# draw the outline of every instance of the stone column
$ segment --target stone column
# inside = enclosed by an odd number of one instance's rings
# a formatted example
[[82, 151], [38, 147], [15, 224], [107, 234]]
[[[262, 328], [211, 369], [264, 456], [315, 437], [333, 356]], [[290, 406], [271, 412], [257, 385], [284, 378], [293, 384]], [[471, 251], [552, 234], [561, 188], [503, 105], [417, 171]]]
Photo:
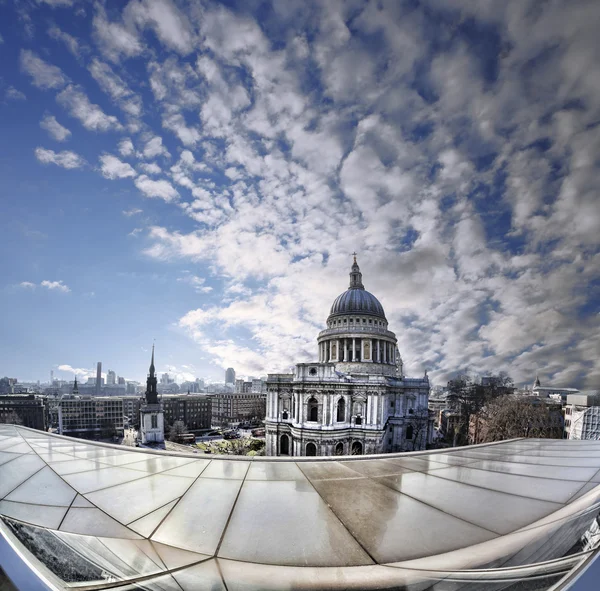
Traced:
[[336, 340], [336, 361], [340, 361], [341, 357], [340, 344], [340, 339]]
[[354, 362], [356, 361], [356, 351], [355, 342], [355, 338], [353, 338], [352, 341], [352, 357], [351, 361]]
[[348, 361], [348, 341], [345, 337], [343, 340], [344, 342], [344, 357], [343, 361], [346, 362]]
[[376, 340], [377, 348], [377, 360], [376, 358], [377, 363], [379, 363], [381, 362], [380, 355], [380, 339], [378, 339]]
[[385, 341], [382, 342], [383, 354], [383, 362], [384, 364], [387, 363], [387, 357], [386, 352], [387, 350]]

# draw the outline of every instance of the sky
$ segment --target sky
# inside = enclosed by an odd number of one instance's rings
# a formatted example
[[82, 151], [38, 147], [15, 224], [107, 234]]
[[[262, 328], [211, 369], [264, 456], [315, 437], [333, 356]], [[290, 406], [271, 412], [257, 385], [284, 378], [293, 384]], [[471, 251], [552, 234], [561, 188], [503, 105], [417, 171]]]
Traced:
[[74, 0], [0, 1], [0, 249], [0, 374], [24, 380], [93, 376], [97, 360], [128, 379], [144, 380], [154, 339], [157, 369], [183, 380], [198, 377], [223, 382], [225, 368], [234, 367], [239, 375], [263, 375], [318, 358], [316, 340], [335, 297], [347, 288], [353, 250], [357, 252], [366, 288], [377, 296], [396, 335], [406, 374], [442, 384], [460, 370], [484, 375], [506, 370], [518, 384], [532, 383], [538, 372], [542, 384], [589, 389], [600, 387], [600, 46], [600, 2], [463, 0], [319, 1], [306, 0], [199, 2], [167, 0], [109, 2]]

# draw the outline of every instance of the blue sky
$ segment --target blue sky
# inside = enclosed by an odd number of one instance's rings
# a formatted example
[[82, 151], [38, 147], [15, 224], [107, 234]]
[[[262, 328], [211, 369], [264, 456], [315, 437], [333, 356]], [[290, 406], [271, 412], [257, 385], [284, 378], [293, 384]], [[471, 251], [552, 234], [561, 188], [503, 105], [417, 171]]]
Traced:
[[598, 2], [471, 1], [223, 2], [32, 0], [0, 3], [0, 146], [2, 258], [0, 372], [22, 380], [91, 375], [97, 360], [129, 379], [144, 379], [152, 339], [156, 339], [158, 369], [185, 378], [221, 379], [229, 365], [245, 376], [281, 371], [316, 357], [316, 334], [323, 328], [332, 300], [347, 287], [350, 253], [357, 250], [366, 288], [377, 295], [397, 336], [408, 375], [421, 375], [426, 368], [435, 383], [444, 383], [455, 371], [508, 372], [518, 383], [531, 382], [538, 371], [543, 383], [590, 388], [600, 385], [600, 210], [598, 193], [600, 140], [600, 48], [597, 38]]

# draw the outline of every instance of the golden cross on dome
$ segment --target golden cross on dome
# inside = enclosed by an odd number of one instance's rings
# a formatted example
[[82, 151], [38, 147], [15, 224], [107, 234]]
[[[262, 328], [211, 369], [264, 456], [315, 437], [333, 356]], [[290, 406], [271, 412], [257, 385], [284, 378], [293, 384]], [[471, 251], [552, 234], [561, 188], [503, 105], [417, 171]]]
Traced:
[[355, 252], [353, 252], [352, 255], [354, 258], [354, 263], [358, 262], [356, 260], [357, 253]]

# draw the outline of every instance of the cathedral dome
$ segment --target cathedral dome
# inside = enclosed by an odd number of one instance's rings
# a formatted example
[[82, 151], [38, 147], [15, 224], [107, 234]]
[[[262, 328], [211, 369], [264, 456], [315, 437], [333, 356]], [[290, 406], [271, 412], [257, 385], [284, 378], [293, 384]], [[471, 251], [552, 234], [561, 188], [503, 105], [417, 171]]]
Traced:
[[350, 276], [350, 288], [338, 296], [334, 301], [330, 311], [330, 317], [335, 316], [351, 314], [366, 314], [380, 318], [385, 320], [385, 314], [382, 306], [378, 299], [372, 294], [364, 289], [362, 282], [362, 276], [355, 257]]

